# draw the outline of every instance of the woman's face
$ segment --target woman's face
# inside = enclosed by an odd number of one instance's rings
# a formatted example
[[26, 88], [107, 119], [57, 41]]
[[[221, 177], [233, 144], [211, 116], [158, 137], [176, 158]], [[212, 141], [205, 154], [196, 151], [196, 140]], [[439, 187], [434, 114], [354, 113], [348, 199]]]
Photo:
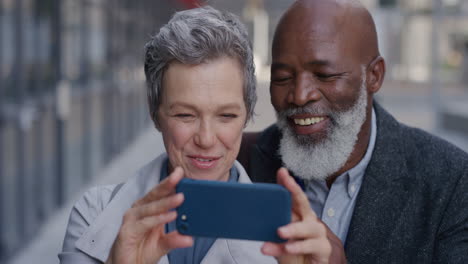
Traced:
[[229, 171], [239, 151], [244, 125], [246, 121], [246, 109], [243, 98], [243, 76], [240, 65], [237, 60], [227, 57], [221, 57], [199, 65], [188, 65], [175, 62], [171, 63], [164, 75], [162, 99], [158, 114], [158, 123], [170, 161], [169, 171], [180, 165], [184, 170], [185, 176], [194, 179], [217, 180], [226, 181], [229, 177]]

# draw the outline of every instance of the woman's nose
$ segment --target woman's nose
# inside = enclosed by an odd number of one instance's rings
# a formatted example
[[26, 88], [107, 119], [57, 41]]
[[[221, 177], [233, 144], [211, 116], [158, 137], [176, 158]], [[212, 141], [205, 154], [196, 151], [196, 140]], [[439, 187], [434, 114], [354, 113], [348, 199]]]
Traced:
[[201, 122], [201, 123], [197, 132], [194, 137], [195, 144], [199, 147], [202, 148], [206, 149], [212, 147], [215, 143], [216, 141], [215, 134], [214, 130], [212, 126], [209, 122]]
[[290, 91], [288, 95], [288, 103], [293, 104], [299, 106], [303, 106], [310, 102], [314, 102], [320, 100], [322, 95], [319, 90], [318, 84], [313, 80], [307, 76], [302, 75], [297, 77], [295, 84]]

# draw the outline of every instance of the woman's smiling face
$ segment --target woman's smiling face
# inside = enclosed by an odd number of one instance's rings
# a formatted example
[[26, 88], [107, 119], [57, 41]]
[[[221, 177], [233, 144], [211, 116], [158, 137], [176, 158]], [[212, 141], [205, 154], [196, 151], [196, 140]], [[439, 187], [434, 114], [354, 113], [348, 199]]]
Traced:
[[194, 179], [217, 180], [226, 181], [229, 177], [229, 172], [238, 154], [242, 137], [242, 133], [246, 120], [246, 108], [243, 93], [243, 85], [244, 81], [240, 63], [235, 59], [227, 57], [222, 57], [197, 65], [189, 65], [176, 62], [171, 63], [164, 75], [163, 82], [163, 88], [161, 104], [158, 113], [158, 127], [162, 133], [165, 146], [170, 162], [170, 171], [179, 166], [184, 169], [185, 176]]

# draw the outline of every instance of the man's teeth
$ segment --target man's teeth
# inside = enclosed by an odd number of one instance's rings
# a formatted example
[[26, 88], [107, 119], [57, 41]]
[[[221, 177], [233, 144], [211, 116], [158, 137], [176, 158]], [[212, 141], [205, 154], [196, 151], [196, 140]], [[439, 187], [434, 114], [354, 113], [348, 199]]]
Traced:
[[294, 119], [294, 123], [297, 125], [305, 126], [315, 124], [320, 122], [324, 120], [324, 118], [322, 117], [314, 117], [312, 118], [298, 119]]
[[196, 160], [203, 162], [208, 162], [212, 161], [212, 159], [208, 159], [196, 158]]

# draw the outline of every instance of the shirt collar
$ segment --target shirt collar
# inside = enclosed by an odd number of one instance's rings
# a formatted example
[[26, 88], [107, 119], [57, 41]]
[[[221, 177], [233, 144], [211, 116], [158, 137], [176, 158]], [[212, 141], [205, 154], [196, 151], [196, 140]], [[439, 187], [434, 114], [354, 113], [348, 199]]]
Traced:
[[356, 194], [360, 188], [365, 171], [371, 159], [375, 144], [376, 140], [377, 128], [376, 116], [374, 108], [372, 108], [371, 125], [371, 131], [369, 143], [367, 148], [366, 153], [359, 163], [357, 165], [346, 172], [341, 176], [345, 176], [347, 182], [347, 186], [348, 194], [351, 199]]

